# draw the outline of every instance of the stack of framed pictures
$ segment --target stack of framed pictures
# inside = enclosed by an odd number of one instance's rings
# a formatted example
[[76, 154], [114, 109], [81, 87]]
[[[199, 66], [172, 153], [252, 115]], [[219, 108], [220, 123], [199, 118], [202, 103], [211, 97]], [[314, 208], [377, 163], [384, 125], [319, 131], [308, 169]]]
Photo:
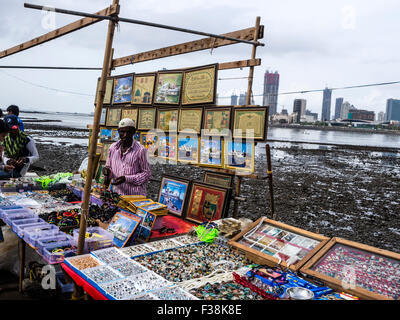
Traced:
[[253, 261], [257, 263], [272, 266], [280, 265], [293, 271], [297, 271], [315, 254], [328, 242], [329, 238], [276, 221], [262, 217], [232, 239], [229, 244], [243, 252]]

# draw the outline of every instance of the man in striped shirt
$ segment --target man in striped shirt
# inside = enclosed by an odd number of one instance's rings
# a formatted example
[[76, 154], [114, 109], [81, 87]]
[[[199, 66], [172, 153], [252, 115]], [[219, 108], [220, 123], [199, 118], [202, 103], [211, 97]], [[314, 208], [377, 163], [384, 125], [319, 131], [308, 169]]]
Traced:
[[119, 121], [118, 131], [120, 139], [119, 141], [112, 144], [109, 149], [106, 164], [103, 170], [105, 187], [108, 187], [111, 182], [114, 191], [121, 195], [142, 195], [146, 196], [146, 184], [151, 177], [151, 170], [147, 155], [147, 149], [132, 138], [136, 131], [135, 124], [131, 119], [126, 118]]

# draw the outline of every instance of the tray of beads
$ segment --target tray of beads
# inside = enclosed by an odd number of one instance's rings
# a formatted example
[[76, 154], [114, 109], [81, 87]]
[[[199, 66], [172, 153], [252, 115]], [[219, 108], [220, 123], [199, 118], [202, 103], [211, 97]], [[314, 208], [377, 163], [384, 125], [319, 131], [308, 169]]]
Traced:
[[111, 300], [127, 300], [131, 298], [139, 295], [140, 290], [131, 279], [127, 278], [112, 281], [104, 283], [99, 283], [99, 289], [105, 296]]
[[[104, 248], [111, 247], [113, 243], [113, 238], [114, 238], [113, 234], [104, 229], [100, 227], [88, 227], [86, 230], [85, 239], [84, 252], [86, 253]], [[73, 235], [75, 246], [79, 245], [78, 244], [79, 236], [79, 229], [73, 229]]]
[[115, 280], [120, 279], [122, 278], [121, 274], [114, 270], [110, 267], [106, 265], [91, 268], [87, 268], [81, 271], [84, 277], [90, 281], [94, 284], [98, 284], [100, 283], [107, 282]]
[[129, 276], [131, 277], [127, 278], [134, 282], [139, 291], [146, 291], [144, 292], [158, 290], [173, 285], [171, 282], [152, 271], [147, 271], [135, 275]]
[[131, 258], [133, 258], [144, 255], [153, 253], [154, 249], [148, 245], [146, 244], [138, 244], [140, 245], [135, 245], [127, 247], [121, 248], [120, 250], [125, 254]]
[[28, 209], [26, 209], [21, 207], [19, 208], [15, 208], [7, 210], [0, 210], [0, 218], [8, 225], [10, 225], [12, 221], [14, 221], [22, 219], [35, 218], [36, 216], [33, 212]]
[[332, 238], [325, 247], [306, 263], [300, 271], [305, 274], [318, 279], [339, 292], [344, 291], [352, 295], [358, 296], [362, 299], [387, 300], [396, 300], [400, 298], [400, 254], [351, 241], [340, 238]]
[[105, 263], [105, 264], [109, 264], [113, 263], [126, 261], [130, 260], [130, 257], [121, 252], [122, 251], [114, 247], [109, 247], [111, 248], [107, 248], [93, 251], [90, 253], [92, 254], [101, 261]]
[[65, 257], [68, 256], [75, 256], [77, 249], [77, 248], [72, 245], [72, 240], [56, 244], [57, 245], [47, 246], [43, 247], [39, 253], [41, 252], [41, 255], [44, 259], [46, 261], [50, 264], [56, 264], [61, 263], [63, 262]]
[[125, 277], [128, 277], [132, 275], [148, 271], [149, 270], [138, 263], [134, 261], [129, 259], [128, 261], [124, 260], [120, 262], [114, 263], [109, 265], [111, 268], [117, 271]]
[[173, 238], [171, 239], [165, 239], [151, 242], [147, 243], [148, 246], [153, 249], [153, 252], [155, 252], [167, 250], [174, 248], [176, 248], [182, 246], [183, 244], [177, 241], [176, 242]]
[[68, 257], [64, 258], [64, 263], [65, 263], [73, 269], [77, 271], [81, 274], [81, 271], [90, 268], [98, 267], [99, 266], [104, 265], [104, 263], [100, 261], [92, 255], [90, 254], [85, 254], [73, 257]]
[[50, 237], [45, 235], [45, 236], [37, 238], [34, 243], [33, 246], [37, 248], [39, 254], [43, 254], [43, 248], [45, 247], [49, 247], [55, 245], [62, 245], [66, 243], [66, 242], [70, 242], [72, 241], [72, 237], [71, 236], [61, 232], [58, 234]]
[[151, 292], [153, 296], [154, 296], [156, 300], [199, 300], [199, 298], [188, 292], [179, 287], [169, 287], [171, 288], [166, 288], [159, 290], [153, 291]]
[[40, 238], [47, 237], [55, 236], [61, 234], [61, 232], [56, 226], [46, 223], [42, 223], [44, 224], [38, 224], [34, 226], [27, 227], [23, 229], [23, 240], [34, 247], [37, 245], [36, 240]]
[[42, 224], [46, 222], [44, 220], [37, 217], [31, 217], [33, 218], [21, 219], [11, 220], [11, 229], [18, 234], [17, 231], [19, 228], [20, 227], [26, 225], [33, 225]]
[[193, 236], [188, 234], [184, 235], [183, 235], [172, 238], [175, 241], [179, 242], [182, 246], [185, 245], [190, 245], [199, 243], [203, 243], [203, 242], [202, 240], [201, 242], [197, 236]]
[[48, 224], [47, 223], [43, 221], [43, 222], [34, 223], [26, 224], [11, 224], [11, 227], [14, 232], [21, 238], [23, 238], [26, 231], [27, 230], [35, 230], [35, 228], [47, 228], [48, 226]]

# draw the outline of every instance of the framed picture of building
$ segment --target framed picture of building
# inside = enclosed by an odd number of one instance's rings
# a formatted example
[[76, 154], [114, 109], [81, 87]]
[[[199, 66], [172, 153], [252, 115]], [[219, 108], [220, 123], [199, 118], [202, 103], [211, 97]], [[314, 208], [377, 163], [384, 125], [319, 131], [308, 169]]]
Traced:
[[132, 99], [131, 103], [135, 105], [151, 105], [153, 101], [154, 90], [156, 77], [155, 72], [150, 74], [135, 74], [133, 82], [133, 88]]
[[[103, 101], [103, 105], [110, 105], [112, 102], [113, 81], [113, 79], [111, 77], [106, 79], [106, 84], [104, 97]], [[99, 94], [99, 90], [100, 78], [98, 78], [96, 91], [95, 102], [94, 101], [95, 105], [97, 103], [97, 99]]]
[[177, 108], [158, 108], [157, 119], [157, 129], [164, 131], [166, 134], [170, 132], [176, 133], [177, 131], [179, 113], [179, 109]]
[[203, 135], [218, 136], [227, 136], [230, 134], [231, 124], [231, 107], [219, 107], [217, 108], [205, 108], [204, 113], [203, 128], [202, 133]]
[[196, 134], [200, 134], [201, 132], [202, 120], [203, 110], [202, 106], [198, 108], [182, 108], [180, 109], [179, 120], [178, 132], [182, 132]]
[[177, 161], [177, 135], [173, 134], [171, 135], [161, 135], [159, 136], [159, 140], [158, 157], [166, 159], [173, 161]]
[[113, 242], [114, 245], [120, 248], [124, 247], [128, 242], [131, 237], [134, 233], [136, 229], [139, 225], [141, 221], [141, 218], [135, 215], [122, 212], [117, 212], [113, 217], [106, 230], [114, 235]]
[[254, 172], [255, 168], [255, 142], [250, 143], [239, 141], [225, 140], [225, 158], [224, 167], [228, 169], [238, 170], [250, 172]]
[[100, 115], [99, 125], [101, 126], [105, 126], [106, 124], [106, 119], [107, 109], [109, 108], [105, 108], [103, 107], [101, 111], [101, 117]]
[[178, 139], [178, 161], [181, 162], [185, 163], [198, 164], [199, 160], [199, 137], [196, 135], [179, 134]]
[[254, 139], [254, 141], [266, 141], [267, 127], [268, 107], [234, 107], [233, 110], [233, 137], [236, 138], [250, 139]]
[[226, 173], [212, 171], [206, 170], [208, 171], [205, 171], [203, 182], [206, 183], [218, 186], [225, 188], [233, 188], [234, 180], [234, 175]]
[[200, 148], [199, 165], [210, 167], [223, 168], [224, 164], [224, 147], [223, 138], [214, 136], [201, 136], [200, 143]]
[[157, 78], [155, 86], [155, 93], [154, 104], [175, 105], [179, 105], [181, 96], [182, 85], [183, 73], [179, 71], [172, 71], [168, 72], [167, 71], [163, 72], [157, 72]]
[[158, 196], [158, 202], [166, 205], [170, 213], [177, 216], [184, 218], [185, 208], [186, 208], [187, 196], [190, 190], [190, 180], [166, 175], [162, 175], [160, 188]]
[[114, 76], [113, 100], [113, 104], [120, 104], [122, 103], [127, 104], [131, 103], [132, 93], [133, 78], [133, 74], [125, 74], [127, 75], [123, 75], [115, 77]]
[[121, 108], [107, 108], [106, 127], [112, 126], [110, 127], [114, 126], [114, 127], [118, 126], [119, 123], [121, 119]]
[[139, 108], [138, 119], [138, 125], [137, 129], [140, 130], [148, 130], [155, 129], [156, 113], [156, 108]]
[[136, 127], [137, 127], [138, 109], [139, 108], [132, 108], [124, 107], [126, 108], [122, 108], [121, 120], [127, 118], [128, 118], [134, 121]]
[[111, 143], [113, 141], [112, 138], [112, 130], [111, 128], [107, 128], [104, 127], [100, 128], [100, 142], [103, 143]]
[[218, 65], [214, 63], [214, 65], [205, 66], [192, 69], [184, 71], [183, 81], [182, 98], [182, 105], [209, 104], [215, 104], [216, 96], [216, 84]]
[[140, 143], [147, 149], [148, 155], [149, 157], [153, 157], [158, 155], [159, 138], [157, 134], [158, 133], [150, 132], [143, 132], [145, 133], [141, 133]]

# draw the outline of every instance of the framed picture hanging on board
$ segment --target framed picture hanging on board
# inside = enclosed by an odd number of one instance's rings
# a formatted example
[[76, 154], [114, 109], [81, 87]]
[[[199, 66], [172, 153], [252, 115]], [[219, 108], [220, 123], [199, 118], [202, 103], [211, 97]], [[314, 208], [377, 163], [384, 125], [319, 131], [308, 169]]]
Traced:
[[199, 137], [196, 135], [183, 134], [179, 134], [178, 139], [178, 162], [194, 164], [198, 164], [199, 160]]
[[112, 141], [112, 130], [111, 128], [107, 128], [103, 127], [101, 128], [100, 129], [100, 142], [103, 143], [111, 143]]
[[217, 108], [205, 108], [204, 112], [203, 127], [202, 134], [212, 136], [227, 136], [230, 134], [231, 122], [231, 107], [219, 107]]
[[[103, 105], [110, 105], [112, 102], [113, 81], [113, 78], [107, 78], [106, 83], [105, 92], [103, 101]], [[96, 104], [99, 92], [100, 77], [99, 79], [98, 77], [96, 92], [95, 100], [95, 104]]]
[[101, 111], [101, 117], [100, 115], [99, 125], [101, 126], [105, 126], [106, 124], [106, 118], [107, 110], [108, 108], [103, 107]]
[[155, 129], [156, 113], [156, 108], [139, 108], [138, 117], [138, 125], [137, 129], [140, 130], [148, 130]]
[[214, 137], [206, 136], [201, 136], [200, 143], [200, 148], [199, 165], [204, 166], [220, 168], [223, 168], [224, 164], [224, 145], [222, 137], [212, 136]]
[[255, 141], [266, 141], [267, 122], [268, 112], [268, 107], [247, 107], [243, 108], [239, 107], [233, 107], [233, 137], [246, 139], [247, 136], [250, 140], [252, 136]]
[[113, 100], [113, 104], [119, 104], [123, 103], [124, 104], [131, 103], [132, 94], [133, 74], [125, 74], [127, 75], [123, 75], [115, 77], [114, 76], [114, 81]]
[[163, 72], [157, 72], [157, 78], [155, 88], [155, 93], [154, 104], [175, 105], [179, 105], [181, 96], [182, 85], [183, 73], [178, 71], [167, 71]]
[[156, 77], [155, 73], [149, 74], [134, 74], [133, 86], [132, 99], [131, 103], [135, 105], [151, 105], [153, 101], [154, 90]]
[[229, 140], [225, 140], [225, 160], [224, 167], [228, 169], [238, 170], [242, 171], [246, 171], [250, 173], [254, 172], [255, 168], [255, 142], [249, 143], [241, 141]]
[[204, 108], [200, 107], [198, 108], [182, 108], [180, 109], [179, 120], [178, 132], [180, 132], [200, 134], [201, 132], [203, 109]]
[[161, 135], [159, 136], [159, 140], [158, 157], [166, 159], [173, 161], [177, 161], [177, 135], [173, 134], [171, 135]]
[[158, 133], [150, 132], [143, 132], [145, 133], [141, 133], [140, 143], [147, 149], [148, 156], [150, 157], [154, 157], [158, 155], [159, 138], [157, 134]]
[[117, 127], [121, 119], [121, 108], [107, 108], [106, 126], [108, 127], [110, 126]]
[[130, 119], [134, 121], [136, 127], [137, 127], [138, 109], [139, 108], [132, 108], [124, 107], [126, 108], [122, 108], [121, 119], [129, 118]]
[[208, 171], [205, 171], [203, 182], [206, 183], [226, 188], [233, 188], [234, 180], [234, 175], [229, 174], [220, 172], [210, 171], [206, 170]]
[[178, 119], [179, 114], [179, 110], [177, 107], [176, 109], [170, 108], [158, 108], [157, 119], [157, 129], [164, 131], [166, 135], [170, 132], [176, 133], [177, 131]]
[[170, 213], [177, 216], [184, 218], [184, 210], [186, 206], [187, 201], [187, 197], [190, 190], [190, 180], [172, 176], [163, 175], [161, 181], [160, 189], [158, 195], [158, 202], [166, 205]]

